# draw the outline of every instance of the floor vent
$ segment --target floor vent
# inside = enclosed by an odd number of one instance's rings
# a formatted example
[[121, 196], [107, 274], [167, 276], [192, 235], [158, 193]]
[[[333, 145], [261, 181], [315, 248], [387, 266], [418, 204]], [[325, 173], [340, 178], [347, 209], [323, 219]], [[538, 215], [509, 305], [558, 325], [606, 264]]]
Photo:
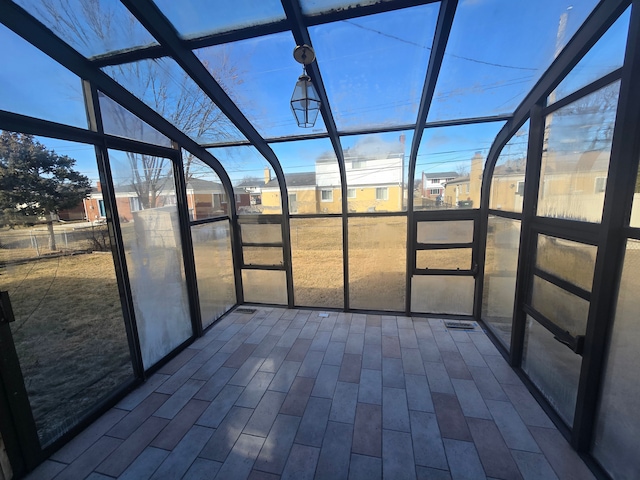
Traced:
[[242, 308], [237, 308], [233, 311], [236, 313], [252, 314], [256, 312], [257, 310], [253, 308], [248, 308], [240, 307]]
[[475, 328], [476, 324], [473, 322], [454, 320], [445, 320], [444, 323], [447, 328], [457, 329], [472, 330]]

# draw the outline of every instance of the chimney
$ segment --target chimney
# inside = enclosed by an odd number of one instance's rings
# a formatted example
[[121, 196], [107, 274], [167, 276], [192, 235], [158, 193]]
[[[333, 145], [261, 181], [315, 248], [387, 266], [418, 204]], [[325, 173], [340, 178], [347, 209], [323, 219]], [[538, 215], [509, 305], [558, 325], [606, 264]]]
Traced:
[[101, 189], [101, 182], [99, 181], [97, 181], [96, 184], [97, 191], [99, 192], [103, 191]]
[[269, 167], [265, 167], [264, 170], [264, 183], [266, 184], [270, 182], [270, 169]]
[[406, 136], [405, 134], [401, 134], [399, 137], [399, 142], [404, 146], [406, 142]]
[[473, 200], [473, 205], [475, 208], [479, 208], [483, 168], [484, 158], [480, 152], [476, 152], [471, 160], [470, 179], [470, 199]]

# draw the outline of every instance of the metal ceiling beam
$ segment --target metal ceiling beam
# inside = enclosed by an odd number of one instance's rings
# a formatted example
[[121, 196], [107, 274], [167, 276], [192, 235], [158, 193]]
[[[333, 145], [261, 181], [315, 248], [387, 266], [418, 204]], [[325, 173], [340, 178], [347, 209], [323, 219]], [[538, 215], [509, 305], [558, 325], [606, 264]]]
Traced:
[[[338, 162], [341, 185], [342, 207], [343, 260], [344, 300], [344, 310], [350, 310], [349, 289], [348, 231], [348, 220], [347, 216], [348, 210], [347, 181], [344, 154], [339, 135], [331, 109], [318, 64], [317, 60], [307, 66], [306, 70], [317, 90], [321, 103], [321, 113]], [[308, 30], [304, 22], [304, 17], [298, 0], [281, 0], [286, 16], [290, 23], [291, 30], [297, 45], [305, 45], [313, 46]]]
[[430, 56], [428, 65], [414, 133], [411, 146], [409, 162], [409, 173], [407, 195], [407, 213], [408, 217], [407, 228], [407, 265], [406, 294], [406, 312], [408, 316], [411, 312], [411, 274], [415, 267], [415, 257], [413, 250], [415, 231], [413, 223], [413, 197], [416, 163], [420, 144], [439, 75], [458, 3], [458, 0], [443, 0], [440, 7]]

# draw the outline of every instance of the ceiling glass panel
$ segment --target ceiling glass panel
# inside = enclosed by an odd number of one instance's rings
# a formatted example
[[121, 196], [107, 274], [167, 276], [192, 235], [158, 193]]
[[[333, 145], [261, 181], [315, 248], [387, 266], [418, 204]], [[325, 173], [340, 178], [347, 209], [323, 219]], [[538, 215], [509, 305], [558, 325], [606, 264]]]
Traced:
[[291, 109], [290, 102], [296, 81], [302, 72], [301, 65], [294, 60], [292, 53], [296, 45], [290, 31], [196, 50], [197, 55], [212, 75], [234, 101], [262, 136], [266, 138], [301, 135], [327, 132], [320, 114], [313, 128], [302, 128], [298, 127]]
[[431, 4], [321, 25], [311, 28], [310, 33], [337, 127], [343, 131], [365, 128], [389, 126], [415, 123], [433, 39], [439, 4]]
[[273, 169], [266, 159], [252, 146], [239, 146], [237, 147], [221, 147], [208, 149], [220, 162], [229, 176], [233, 185], [237, 212], [239, 214], [282, 214], [279, 184], [274, 173]]
[[314, 15], [331, 12], [332, 11], [339, 11], [351, 9], [356, 7], [372, 5], [378, 3], [384, 3], [392, 0], [362, 0], [358, 1], [340, 0], [300, 0], [300, 4], [303, 12], [306, 15]]
[[69, 71], [4, 26], [0, 24], [0, 42], [3, 52], [3, 66], [0, 70], [0, 109], [11, 112], [87, 129], [87, 123], [80, 78]]
[[153, 0], [172, 23], [183, 38], [196, 38], [201, 36], [244, 28], [285, 19], [285, 13], [279, 0], [236, 0], [232, 2], [221, 0], [190, 0], [186, 1], [164, 0]]
[[512, 0], [463, 1], [458, 6], [431, 107], [428, 116], [428, 121], [478, 117], [512, 112], [530, 90], [561, 49], [576, 31], [597, 3], [597, 0], [587, 0], [570, 3], [566, 0], [541, 0], [534, 2], [516, 2]]
[[613, 71], [623, 65], [630, 15], [629, 7], [573, 69], [548, 98], [549, 105]]
[[19, 5], [43, 23], [62, 39], [86, 57], [91, 57], [110, 52], [157, 44], [150, 34], [118, 0], [15, 0]]
[[104, 71], [149, 106], [194, 140], [200, 143], [210, 144], [233, 141], [241, 141], [245, 139], [242, 134], [211, 100], [180, 67], [173, 59], [161, 58], [113, 66], [103, 67]]
[[503, 126], [505, 122], [492, 122], [425, 129], [419, 146], [415, 171], [414, 210], [422, 210], [437, 208], [479, 208], [482, 177], [485, 161], [491, 146], [498, 132]]

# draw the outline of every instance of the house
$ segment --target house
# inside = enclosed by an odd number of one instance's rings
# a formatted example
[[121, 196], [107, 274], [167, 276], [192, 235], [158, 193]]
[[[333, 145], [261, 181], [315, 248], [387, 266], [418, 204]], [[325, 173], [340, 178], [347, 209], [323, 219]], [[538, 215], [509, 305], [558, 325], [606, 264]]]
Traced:
[[459, 176], [447, 182], [444, 187], [444, 198], [443, 200], [445, 204], [464, 208], [478, 207], [480, 202], [481, 187], [483, 171], [484, 157], [477, 151], [471, 160], [471, 166], [469, 175]]
[[[302, 172], [285, 174], [285, 179], [287, 186], [290, 213], [295, 214], [312, 214], [320, 211], [319, 206], [320, 198], [319, 191], [316, 184], [316, 172]], [[263, 210], [263, 214], [280, 208], [280, 192], [279, 185], [276, 179], [272, 179], [262, 188]]]

